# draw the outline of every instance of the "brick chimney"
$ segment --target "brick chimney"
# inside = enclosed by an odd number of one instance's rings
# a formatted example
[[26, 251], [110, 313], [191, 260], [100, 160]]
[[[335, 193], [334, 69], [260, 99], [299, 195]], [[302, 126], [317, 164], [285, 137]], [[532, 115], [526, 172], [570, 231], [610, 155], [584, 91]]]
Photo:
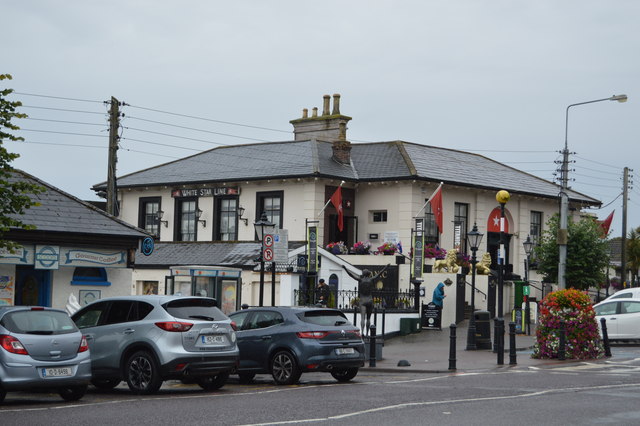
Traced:
[[350, 157], [351, 145], [346, 136], [347, 124], [352, 118], [340, 114], [340, 94], [333, 94], [333, 109], [330, 108], [331, 95], [323, 95], [323, 102], [322, 115], [318, 116], [318, 109], [314, 107], [312, 116], [308, 117], [308, 109], [304, 108], [302, 118], [296, 119], [290, 121], [294, 128], [294, 139], [297, 141], [315, 139], [333, 142], [333, 158], [337, 161], [344, 164], [350, 164]]

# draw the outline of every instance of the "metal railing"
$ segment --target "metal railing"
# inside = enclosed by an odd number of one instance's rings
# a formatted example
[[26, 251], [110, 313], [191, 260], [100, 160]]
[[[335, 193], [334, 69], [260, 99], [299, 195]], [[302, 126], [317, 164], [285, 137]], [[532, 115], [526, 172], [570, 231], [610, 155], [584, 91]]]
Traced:
[[[374, 290], [372, 293], [374, 308], [379, 310], [386, 309], [387, 313], [404, 312], [416, 312], [414, 305], [415, 296], [415, 292], [411, 290], [404, 291], [386, 290]], [[340, 309], [345, 312], [351, 312], [359, 309], [358, 305], [359, 297], [357, 289], [352, 290], [332, 290], [330, 292], [327, 304], [323, 306]], [[320, 297], [319, 292], [314, 288], [309, 290], [294, 290], [294, 299], [297, 305], [302, 306], [315, 306], [320, 304]]]

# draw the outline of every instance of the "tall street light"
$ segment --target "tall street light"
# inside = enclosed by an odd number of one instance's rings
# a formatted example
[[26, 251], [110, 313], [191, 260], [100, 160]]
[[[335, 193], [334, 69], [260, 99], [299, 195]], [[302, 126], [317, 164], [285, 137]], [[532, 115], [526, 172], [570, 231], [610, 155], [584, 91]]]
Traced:
[[257, 236], [261, 242], [261, 247], [259, 259], [260, 263], [260, 276], [259, 299], [259, 306], [262, 307], [264, 300], [264, 275], [265, 271], [264, 266], [265, 266], [264, 251], [265, 247], [264, 240], [264, 236], [269, 234], [273, 234], [275, 228], [275, 224], [270, 222], [264, 210], [259, 221], [255, 222], [254, 221], [254, 225]]
[[482, 233], [478, 232], [477, 224], [475, 222], [471, 232], [467, 232], [467, 238], [468, 244], [472, 252], [471, 263], [472, 267], [471, 271], [472, 275], [471, 311], [471, 317], [468, 329], [467, 344], [467, 350], [477, 350], [476, 341], [475, 305], [475, 289], [476, 269], [477, 259], [476, 254], [482, 239], [483, 235]]
[[566, 108], [565, 133], [565, 143], [563, 153], [563, 158], [561, 180], [562, 189], [560, 193], [560, 221], [557, 238], [559, 249], [558, 280], [559, 289], [566, 289], [566, 282], [565, 278], [567, 253], [568, 233], [567, 229], [569, 201], [568, 192], [569, 153], [568, 146], [568, 123], [569, 111], [570, 107], [605, 101], [617, 101], [622, 103], [627, 101], [627, 95], [616, 95], [606, 98], [572, 104]]
[[505, 190], [501, 190], [496, 193], [496, 200], [500, 205], [500, 233], [498, 259], [498, 313], [495, 322], [495, 337], [497, 357], [497, 365], [504, 365], [504, 332], [503, 297], [504, 265], [506, 258], [504, 235], [505, 225], [505, 205], [510, 199], [510, 194]]
[[[526, 256], [525, 265], [525, 281], [527, 288], [529, 285], [529, 274], [530, 256], [532, 253], [534, 244], [531, 240], [528, 234], [527, 237], [523, 244]], [[530, 333], [530, 312], [529, 299], [528, 294], [525, 297], [525, 320], [527, 331], [527, 335], [531, 334]]]

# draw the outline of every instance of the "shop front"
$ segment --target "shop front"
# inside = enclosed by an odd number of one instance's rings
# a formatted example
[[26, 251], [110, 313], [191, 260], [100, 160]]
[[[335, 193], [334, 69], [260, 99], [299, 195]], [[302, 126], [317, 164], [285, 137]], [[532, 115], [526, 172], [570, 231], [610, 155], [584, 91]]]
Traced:
[[218, 306], [226, 315], [240, 309], [241, 301], [241, 274], [242, 270], [238, 268], [232, 268], [212, 266], [181, 266], [179, 267], [170, 267], [171, 275], [165, 278], [165, 294], [172, 295], [187, 295], [208, 297], [212, 297], [218, 301]]

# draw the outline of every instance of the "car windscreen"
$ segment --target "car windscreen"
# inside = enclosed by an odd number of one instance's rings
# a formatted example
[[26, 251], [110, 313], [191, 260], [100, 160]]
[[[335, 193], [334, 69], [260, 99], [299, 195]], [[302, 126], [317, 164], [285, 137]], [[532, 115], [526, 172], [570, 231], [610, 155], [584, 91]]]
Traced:
[[64, 312], [45, 310], [22, 310], [9, 313], [3, 317], [1, 322], [3, 327], [13, 333], [24, 334], [30, 334], [53, 335], [73, 333], [78, 330], [71, 318]]
[[330, 326], [337, 326], [342, 325], [350, 323], [342, 312], [333, 310], [312, 310], [303, 312], [297, 314], [297, 316], [301, 321], [317, 325]]
[[215, 299], [207, 298], [184, 298], [170, 301], [162, 305], [165, 310], [171, 315], [177, 318], [184, 319], [191, 319], [211, 321], [218, 321], [228, 319], [228, 318], [221, 310], [217, 308], [217, 303]]

